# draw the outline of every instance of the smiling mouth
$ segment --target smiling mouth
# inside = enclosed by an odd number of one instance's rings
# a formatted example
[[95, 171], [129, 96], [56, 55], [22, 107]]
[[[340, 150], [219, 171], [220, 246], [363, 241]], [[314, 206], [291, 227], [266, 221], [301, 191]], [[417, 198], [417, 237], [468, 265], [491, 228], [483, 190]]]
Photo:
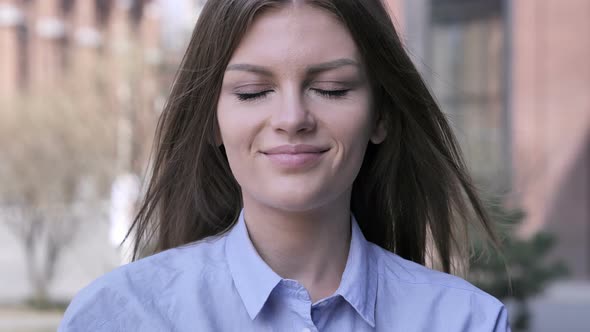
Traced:
[[306, 168], [313, 165], [318, 162], [329, 149], [308, 146], [290, 147], [282, 146], [262, 153], [276, 166], [287, 169], [299, 169]]
[[314, 153], [297, 153], [291, 154], [287, 153], [271, 154], [265, 154], [269, 160], [278, 166], [286, 168], [301, 168], [309, 165], [318, 160], [322, 157], [325, 152], [318, 152]]
[[327, 147], [322, 147], [313, 145], [303, 144], [299, 144], [295, 145], [283, 145], [268, 149], [262, 152], [267, 155], [284, 154], [297, 154], [318, 153], [322, 153], [327, 151], [330, 149]]

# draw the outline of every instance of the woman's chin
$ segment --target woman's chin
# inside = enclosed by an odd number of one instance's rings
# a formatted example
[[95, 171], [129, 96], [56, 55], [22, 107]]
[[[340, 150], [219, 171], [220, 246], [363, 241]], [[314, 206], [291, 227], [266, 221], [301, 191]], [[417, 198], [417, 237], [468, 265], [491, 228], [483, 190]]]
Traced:
[[[320, 209], [329, 205], [334, 205], [334, 199], [329, 199], [331, 195], [326, 195], [326, 193], [308, 192], [304, 193], [290, 192], [285, 193], [278, 193], [258, 200], [258, 202], [274, 210], [295, 213], [301, 213], [310, 212], [314, 210]], [[348, 206], [349, 202], [343, 202], [343, 206]], [[337, 197], [339, 195], [333, 195]]]
[[287, 212], [298, 213], [307, 212], [318, 208], [323, 205], [316, 200], [310, 199], [304, 199], [302, 200], [290, 198], [284, 199], [280, 199], [274, 198], [274, 199], [267, 201], [265, 205], [273, 209], [274, 210]]

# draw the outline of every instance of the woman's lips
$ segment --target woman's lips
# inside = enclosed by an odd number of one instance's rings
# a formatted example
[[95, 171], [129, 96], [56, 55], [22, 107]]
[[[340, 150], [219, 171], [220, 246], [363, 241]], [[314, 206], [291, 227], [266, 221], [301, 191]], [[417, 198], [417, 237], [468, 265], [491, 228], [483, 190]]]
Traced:
[[318, 161], [329, 149], [323, 147], [311, 145], [300, 144], [298, 145], [284, 145], [275, 147], [264, 151], [263, 154], [274, 164], [282, 168], [294, 169], [298, 169], [309, 166]]
[[322, 157], [325, 152], [318, 152], [314, 153], [297, 153], [291, 154], [287, 153], [269, 154], [265, 154], [269, 160], [278, 166], [286, 168], [301, 168], [309, 165], [318, 160]]

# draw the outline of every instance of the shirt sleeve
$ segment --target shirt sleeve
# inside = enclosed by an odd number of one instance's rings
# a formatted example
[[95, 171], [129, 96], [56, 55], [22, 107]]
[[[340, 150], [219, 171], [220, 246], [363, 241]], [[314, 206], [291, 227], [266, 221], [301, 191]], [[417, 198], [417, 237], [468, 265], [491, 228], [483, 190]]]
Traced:
[[58, 330], [60, 332], [95, 331], [106, 331], [110, 329], [113, 331], [122, 331], [119, 329], [112, 329], [113, 322], [120, 320], [124, 313], [127, 301], [112, 290], [107, 288], [102, 288], [97, 290], [91, 289], [84, 289], [73, 299], [65, 313]]

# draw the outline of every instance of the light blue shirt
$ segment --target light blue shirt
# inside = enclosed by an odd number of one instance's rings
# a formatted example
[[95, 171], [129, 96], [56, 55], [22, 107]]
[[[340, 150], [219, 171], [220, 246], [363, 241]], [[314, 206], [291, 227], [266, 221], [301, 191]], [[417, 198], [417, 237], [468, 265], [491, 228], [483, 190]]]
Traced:
[[432, 270], [402, 258], [367, 241], [353, 217], [350, 249], [345, 269], [338, 289], [333, 295], [313, 303], [304, 287], [298, 281], [281, 278], [261, 259], [250, 240], [242, 212], [238, 221], [228, 233], [160, 253], [119, 268], [98, 279], [79, 293], [67, 309], [59, 331], [258, 331], [304, 332], [317, 331], [392, 331], [497, 332], [510, 331], [505, 308], [498, 300], [457, 277]]

